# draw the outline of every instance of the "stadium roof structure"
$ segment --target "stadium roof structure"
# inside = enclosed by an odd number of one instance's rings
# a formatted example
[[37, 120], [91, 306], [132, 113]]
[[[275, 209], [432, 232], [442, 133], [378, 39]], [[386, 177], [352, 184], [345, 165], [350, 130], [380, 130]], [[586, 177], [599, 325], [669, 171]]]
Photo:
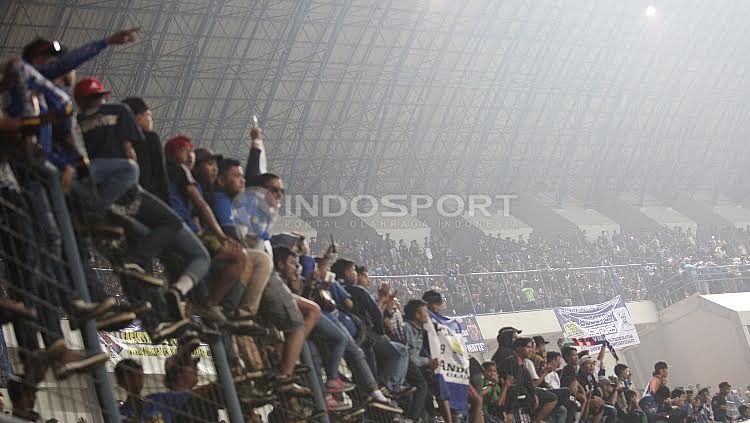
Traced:
[[742, 188], [750, 129], [749, 29], [750, 1], [659, 0], [647, 14], [648, 1], [551, 0], [517, 1], [479, 0], [99, 0], [7, 0], [0, 3], [0, 56], [11, 57], [36, 35], [76, 46], [129, 26], [142, 27], [139, 43], [103, 54], [78, 73], [101, 76], [117, 98], [139, 94], [152, 106], [157, 129], [163, 138], [179, 132], [191, 135], [200, 145], [243, 159], [253, 114], [257, 115], [265, 132], [272, 170], [284, 176], [292, 192], [392, 193], [397, 192], [545, 192], [588, 199], [609, 193], [699, 190], [720, 194], [735, 193]]

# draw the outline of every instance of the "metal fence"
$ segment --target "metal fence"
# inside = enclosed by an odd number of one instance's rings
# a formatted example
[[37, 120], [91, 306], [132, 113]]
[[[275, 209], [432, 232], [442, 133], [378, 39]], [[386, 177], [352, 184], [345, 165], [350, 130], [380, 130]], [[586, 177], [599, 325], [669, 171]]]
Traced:
[[[135, 407], [150, 422], [306, 422], [327, 423], [332, 418], [344, 421], [391, 422], [395, 417], [368, 405], [368, 392], [351, 392], [352, 408], [328, 415], [323, 391], [320, 358], [326, 354], [325, 348], [314, 348], [313, 340], [306, 341], [297, 375], [300, 384], [313, 390], [311, 396], [297, 397], [272, 391], [274, 369], [278, 367], [279, 335], [262, 338], [234, 337], [220, 333], [214, 337], [200, 337], [209, 342], [179, 358], [177, 340], [169, 339], [155, 346], [137, 323], [106, 332], [96, 326], [103, 320], [81, 318], [70, 305], [72, 301], [99, 304], [113, 302], [118, 313], [132, 309], [137, 303], [128, 301], [134, 281], [119, 271], [112, 271], [112, 263], [121, 259], [119, 242], [94, 235], [94, 223], [87, 216], [88, 199], [85, 193], [96, 194], [83, 180], [76, 180], [72, 191], [64, 195], [60, 182], [60, 174], [48, 163], [27, 161], [24, 157], [11, 163], [0, 158], [0, 288], [0, 319], [5, 324], [0, 339], [0, 387], [7, 389], [6, 404], [0, 403], [0, 421], [15, 421], [4, 409], [25, 413], [24, 418], [36, 418], [71, 423], [136, 421], [122, 417], [119, 406]], [[97, 365], [83, 371], [59, 365], [73, 362], [72, 358], [96, 359]], [[174, 378], [190, 378], [186, 388], [177, 388]], [[244, 368], [230, 367], [228, 356], [239, 359]], [[155, 274], [165, 276], [157, 260], [154, 264]], [[129, 401], [125, 388], [138, 391]], [[152, 295], [162, 295], [164, 287], [152, 291]], [[35, 315], [19, 315], [19, 311], [35, 311]], [[344, 366], [342, 374], [351, 375]], [[120, 377], [115, 374], [119, 363]]]
[[448, 313], [457, 315], [502, 313], [601, 303], [621, 294], [626, 301], [653, 301], [664, 308], [693, 294], [709, 294], [750, 291], [750, 265], [679, 267], [650, 263], [552, 269], [554, 268], [518, 271], [504, 271], [461, 274], [370, 276], [379, 283], [389, 283], [398, 293], [398, 298], [403, 302], [413, 298], [420, 298], [425, 290], [436, 289], [443, 293], [447, 303]]
[[[115, 388], [112, 357], [120, 355], [111, 350], [103, 352], [95, 319], [76, 318], [81, 310], [70, 306], [73, 301], [92, 303], [90, 288], [97, 290], [99, 305], [111, 293], [119, 296], [123, 284], [133, 283], [110, 272], [96, 271], [96, 258], [90, 255], [91, 233], [83, 229], [91, 227], [80, 212], [86, 205], [85, 199], [73, 194], [65, 196], [60, 184], [60, 174], [48, 163], [22, 160], [0, 162], [3, 174], [0, 199], [0, 283], [7, 296], [2, 296], [2, 320], [9, 324], [4, 327], [0, 356], [0, 387], [7, 389], [6, 406], [16, 413], [38, 412], [44, 420], [53, 419], [63, 422], [120, 422], [119, 401], [125, 399], [124, 391]], [[188, 409], [185, 403], [165, 401], [161, 405], [162, 413], [189, 414], [190, 421], [215, 421], [219, 418], [203, 418], [202, 415], [214, 415], [233, 422], [244, 422], [245, 418], [226, 358], [223, 339], [219, 337], [209, 345], [207, 357], [203, 361], [199, 389], [191, 390]], [[153, 362], [142, 379], [142, 395], [168, 392], [163, 382], [164, 369], [154, 369]], [[153, 351], [171, 352], [166, 341]], [[35, 316], [20, 315], [18, 311], [34, 310]], [[88, 189], [82, 181], [75, 181], [79, 189]], [[166, 360], [156, 360], [162, 367]], [[142, 406], [150, 406], [147, 399]]]
[[666, 270], [652, 264], [628, 264], [592, 267], [577, 267], [561, 269], [486, 272], [463, 274], [370, 276], [381, 283], [389, 283], [398, 293], [398, 297], [402, 302], [412, 298], [420, 298], [423, 292], [430, 289], [437, 289], [445, 295], [449, 314], [485, 314], [521, 311], [566, 306], [593, 304], [605, 301], [616, 295], [623, 295], [627, 301], [638, 301], [650, 299], [657, 294]]

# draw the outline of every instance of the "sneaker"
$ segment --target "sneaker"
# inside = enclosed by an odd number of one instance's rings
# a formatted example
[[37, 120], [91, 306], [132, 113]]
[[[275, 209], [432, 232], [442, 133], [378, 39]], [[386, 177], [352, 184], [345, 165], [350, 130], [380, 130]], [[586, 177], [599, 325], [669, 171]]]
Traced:
[[347, 406], [347, 404], [340, 402], [331, 394], [326, 394], [326, 407], [329, 412], [337, 412], [347, 410], [351, 408], [351, 406]]
[[409, 396], [416, 392], [417, 388], [410, 386], [401, 385], [395, 387], [392, 389], [385, 388], [381, 388], [381, 391], [386, 397], [398, 400]]
[[226, 325], [228, 321], [224, 314], [221, 306], [198, 306], [194, 308], [194, 313], [203, 319], [220, 327], [222, 327]]
[[79, 320], [87, 320], [99, 317], [110, 311], [116, 304], [116, 300], [112, 297], [108, 297], [98, 302], [86, 302], [80, 299], [74, 299], [69, 302], [69, 311], [72, 317]]
[[179, 336], [182, 331], [191, 325], [191, 321], [188, 319], [184, 319], [176, 322], [164, 322], [159, 324], [156, 328], [149, 332], [152, 344], [158, 344], [167, 339]]
[[97, 331], [113, 332], [116, 331], [121, 330], [130, 325], [137, 317], [135, 313], [129, 312], [110, 312], [99, 318], [96, 323]]
[[53, 370], [56, 378], [60, 380], [64, 379], [75, 373], [85, 372], [104, 364], [109, 360], [109, 355], [103, 352], [88, 354], [84, 352], [80, 351], [67, 350], [59, 360], [53, 363]]
[[153, 310], [152, 304], [148, 301], [144, 301], [134, 304], [136, 305], [131, 305], [119, 308], [118, 307], [118, 311], [134, 313], [136, 316], [140, 316]]
[[224, 327], [225, 328], [234, 335], [245, 336], [258, 337], [262, 336], [266, 336], [271, 332], [266, 328], [259, 325], [252, 321], [228, 321]]
[[279, 375], [272, 382], [274, 389], [277, 393], [285, 394], [291, 396], [311, 396], [312, 392], [310, 388], [302, 386], [296, 383], [295, 377], [283, 376]]
[[10, 299], [5, 297], [0, 297], [0, 323], [7, 323], [15, 320], [19, 318], [23, 318], [31, 320], [36, 319], [36, 312], [34, 309], [28, 308], [22, 303]]
[[182, 294], [178, 290], [174, 288], [170, 288], [164, 293], [164, 297], [167, 308], [167, 313], [173, 318], [182, 320], [186, 317], [182, 306], [183, 302]]
[[379, 409], [380, 410], [392, 413], [401, 414], [404, 410], [399, 407], [392, 401], [385, 397], [382, 392], [378, 390], [371, 393], [370, 398], [370, 407]]
[[337, 378], [333, 379], [329, 379], [326, 383], [326, 388], [329, 393], [333, 393], [348, 392], [354, 389], [355, 387], [354, 385], [343, 381], [341, 378]]
[[116, 272], [126, 276], [137, 280], [148, 285], [153, 286], [159, 287], [163, 286], [163, 281], [147, 273], [139, 264], [132, 262], [126, 262], [120, 266], [115, 269]]

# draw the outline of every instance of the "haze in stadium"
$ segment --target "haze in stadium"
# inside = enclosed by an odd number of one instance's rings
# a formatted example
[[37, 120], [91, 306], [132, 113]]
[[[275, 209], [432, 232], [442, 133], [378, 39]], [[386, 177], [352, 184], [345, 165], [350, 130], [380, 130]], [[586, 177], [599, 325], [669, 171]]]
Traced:
[[748, 59], [750, 2], [739, 0], [596, 1], [592, 0], [335, 0], [5, 0], [0, 3], [0, 318], [0, 422], [246, 422], [701, 423], [750, 421], [750, 193], [747, 182], [750, 126]]

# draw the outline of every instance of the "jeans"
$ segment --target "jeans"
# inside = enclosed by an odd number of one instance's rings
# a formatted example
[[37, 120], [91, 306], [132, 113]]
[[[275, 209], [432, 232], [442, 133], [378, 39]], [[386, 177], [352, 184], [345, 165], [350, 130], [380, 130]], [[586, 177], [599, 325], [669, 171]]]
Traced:
[[340, 332], [339, 328], [333, 321], [334, 319], [325, 313], [322, 313], [320, 319], [315, 327], [315, 332], [325, 338], [326, 342], [325, 345], [328, 350], [328, 359], [325, 364], [325, 370], [328, 380], [336, 379], [339, 375], [338, 369], [347, 348], [347, 340]]
[[395, 389], [403, 384], [408, 370], [409, 357], [408, 356], [408, 349], [405, 345], [391, 341], [386, 336], [377, 336], [372, 338], [372, 350], [377, 363], [378, 372], [377, 373], [380, 382], [391, 390]]
[[[182, 220], [173, 210], [154, 195], [140, 188], [141, 203], [140, 207], [134, 218], [149, 228], [148, 232], [128, 243], [128, 256], [141, 265], [147, 265], [155, 257], [159, 256], [165, 248], [170, 245], [180, 249], [180, 244], [174, 242], [177, 236], [182, 236], [182, 241], [191, 244], [190, 235], [183, 234], [181, 231], [185, 226]], [[193, 245], [188, 245], [191, 251], [198, 248]], [[195, 243], [201, 244], [199, 240], [193, 235]], [[193, 280], [197, 283], [200, 278]]]
[[[377, 383], [366, 361], [364, 352], [356, 343], [348, 331], [339, 320], [332, 316], [324, 314], [322, 314], [316, 329], [327, 329], [332, 330], [328, 335], [333, 336], [344, 337], [346, 344], [344, 357], [357, 383], [371, 391], [378, 388]], [[324, 323], [320, 328], [320, 322], [324, 320], [324, 316], [326, 321], [331, 323], [331, 326]], [[332, 331], [338, 328], [338, 336]]]
[[139, 176], [139, 169], [137, 164], [131, 160], [126, 159], [106, 158], [100, 158], [91, 160], [89, 171], [98, 189], [98, 200], [95, 206], [100, 213], [106, 213], [115, 201], [120, 198], [137, 184]]
[[408, 365], [406, 376], [406, 382], [416, 389], [409, 403], [405, 410], [404, 416], [411, 419], [424, 418], [426, 414], [425, 403], [427, 396], [431, 394], [426, 381], [421, 370], [416, 366], [410, 363]]

